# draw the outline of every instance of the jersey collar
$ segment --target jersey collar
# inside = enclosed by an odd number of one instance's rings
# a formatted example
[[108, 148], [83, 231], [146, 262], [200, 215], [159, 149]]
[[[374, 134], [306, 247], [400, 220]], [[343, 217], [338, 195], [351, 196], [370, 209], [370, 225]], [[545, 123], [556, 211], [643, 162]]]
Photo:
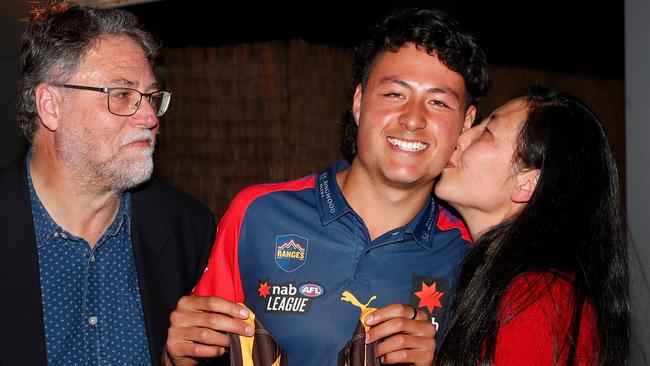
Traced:
[[435, 227], [438, 219], [439, 211], [439, 207], [433, 195], [431, 195], [424, 207], [420, 211], [413, 220], [410, 221], [406, 226], [405, 233], [412, 234], [414, 239], [418, 244], [426, 249], [431, 250], [433, 243], [433, 238], [435, 231]]
[[322, 225], [327, 225], [348, 212], [352, 212], [351, 208], [345, 199], [336, 181], [336, 173], [349, 168], [349, 163], [344, 159], [338, 159], [325, 170], [319, 173], [316, 178], [317, 189], [316, 192], [319, 212]]
[[[317, 175], [316, 180], [317, 189], [316, 191], [319, 213], [322, 225], [327, 225], [336, 220], [347, 213], [352, 213], [353, 211], [345, 199], [336, 181], [336, 173], [349, 168], [350, 164], [344, 159], [337, 159], [332, 165]], [[432, 246], [436, 223], [438, 218], [439, 210], [433, 194], [425, 205], [415, 217], [403, 228], [405, 234], [410, 234], [418, 244], [426, 249], [431, 250]]]

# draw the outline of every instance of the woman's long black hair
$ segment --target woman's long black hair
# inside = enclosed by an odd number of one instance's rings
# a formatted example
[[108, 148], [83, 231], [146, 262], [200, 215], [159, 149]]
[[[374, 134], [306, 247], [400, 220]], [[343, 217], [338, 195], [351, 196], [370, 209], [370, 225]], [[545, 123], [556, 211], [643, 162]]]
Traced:
[[[490, 230], [475, 242], [461, 269], [457, 295], [448, 328], [436, 359], [436, 365], [489, 365], [494, 363], [494, 349], [498, 327], [498, 312], [505, 289], [516, 278], [524, 273], [539, 272], [559, 276], [568, 275], [574, 290], [574, 309], [571, 327], [577, 333], [583, 304], [587, 301], [593, 305], [597, 324], [596, 357], [599, 365], [628, 365], [630, 332], [629, 287], [627, 256], [627, 246], [621, 215], [617, 170], [602, 123], [588, 107], [570, 94], [533, 86], [523, 96], [528, 102], [528, 115], [518, 138], [515, 161], [521, 169], [540, 169], [539, 180], [530, 201], [520, 214]], [[574, 364], [576, 334], [568, 354], [567, 364]]]

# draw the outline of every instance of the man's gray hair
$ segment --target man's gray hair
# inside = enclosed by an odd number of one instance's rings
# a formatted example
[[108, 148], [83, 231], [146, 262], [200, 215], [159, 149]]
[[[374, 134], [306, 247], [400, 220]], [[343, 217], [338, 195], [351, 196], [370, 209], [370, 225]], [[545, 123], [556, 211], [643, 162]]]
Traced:
[[21, 60], [21, 75], [18, 85], [17, 108], [17, 123], [30, 144], [40, 123], [35, 103], [35, 89], [41, 83], [65, 83], [73, 76], [86, 53], [94, 46], [100, 37], [107, 35], [116, 35], [129, 37], [144, 50], [146, 56], [152, 65], [159, 48], [151, 33], [142, 26], [133, 14], [121, 9], [99, 9], [80, 6], [65, 2], [43, 8], [39, 8], [32, 10], [28, 26], [22, 38]]

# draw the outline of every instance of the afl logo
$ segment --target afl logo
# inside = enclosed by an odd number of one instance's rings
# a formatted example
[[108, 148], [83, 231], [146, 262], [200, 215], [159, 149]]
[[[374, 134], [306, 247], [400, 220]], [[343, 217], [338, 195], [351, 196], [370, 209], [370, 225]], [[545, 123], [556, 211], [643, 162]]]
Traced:
[[300, 286], [299, 291], [302, 295], [308, 297], [312, 298], [314, 297], [318, 297], [322, 295], [324, 291], [322, 287], [318, 285], [309, 283], [307, 283]]

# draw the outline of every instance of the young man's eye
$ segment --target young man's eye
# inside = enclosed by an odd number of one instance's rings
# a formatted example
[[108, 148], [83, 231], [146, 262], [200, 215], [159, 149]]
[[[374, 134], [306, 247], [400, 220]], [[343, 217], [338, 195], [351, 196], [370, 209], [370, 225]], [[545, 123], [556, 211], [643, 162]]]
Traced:
[[431, 103], [432, 104], [436, 106], [444, 107], [445, 108], [449, 108], [449, 107], [445, 102], [438, 100], [432, 100]]
[[396, 92], [392, 92], [388, 93], [382, 94], [387, 97], [403, 99], [404, 98], [403, 94]]

